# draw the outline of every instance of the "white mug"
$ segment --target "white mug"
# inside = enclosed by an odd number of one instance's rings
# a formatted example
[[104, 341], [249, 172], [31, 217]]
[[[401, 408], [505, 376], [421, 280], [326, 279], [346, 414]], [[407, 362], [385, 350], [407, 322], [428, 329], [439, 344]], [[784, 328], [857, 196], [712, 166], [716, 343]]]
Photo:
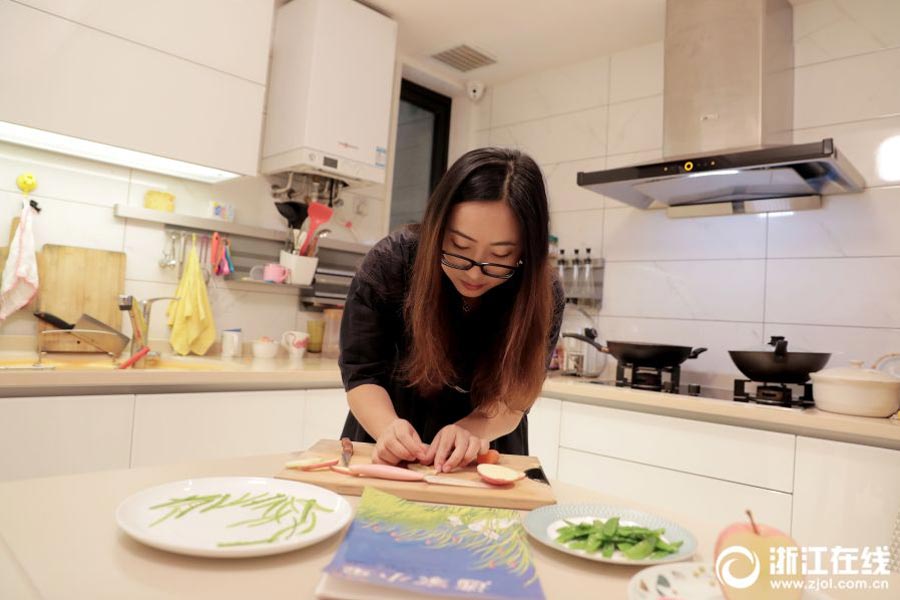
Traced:
[[222, 332], [221, 357], [225, 358], [240, 357], [242, 353], [242, 338], [240, 329], [234, 330], [225, 330]]
[[281, 344], [287, 351], [291, 357], [302, 357], [307, 349], [309, 341], [309, 333], [301, 331], [286, 331], [281, 338]]

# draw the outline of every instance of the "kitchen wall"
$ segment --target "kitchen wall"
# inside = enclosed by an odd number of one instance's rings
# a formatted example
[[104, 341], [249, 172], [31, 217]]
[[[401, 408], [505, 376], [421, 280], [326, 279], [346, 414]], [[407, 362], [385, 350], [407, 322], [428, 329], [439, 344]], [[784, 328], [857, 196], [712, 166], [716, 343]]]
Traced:
[[[24, 171], [32, 171], [38, 179], [38, 188], [32, 195], [43, 209], [36, 221], [35, 234], [38, 247], [46, 243], [70, 245], [127, 252], [126, 292], [140, 299], [174, 295], [177, 286], [176, 273], [158, 267], [166, 240], [163, 225], [117, 218], [113, 214], [113, 204], [142, 206], [144, 193], [150, 189], [166, 190], [176, 195], [176, 212], [190, 215], [205, 216], [208, 201], [213, 199], [235, 204], [237, 223], [283, 230], [286, 226], [273, 204], [268, 179], [246, 177], [215, 185], [204, 184], [4, 143], [0, 143], [0, 245], [7, 246], [9, 223], [21, 210], [21, 196], [15, 185], [16, 176]], [[209, 292], [217, 329], [241, 327], [247, 339], [264, 335], [275, 337], [304, 323], [306, 316], [298, 311], [298, 295], [295, 289], [253, 284], [229, 283], [213, 278]], [[357, 192], [345, 192], [342, 196], [346, 203], [339, 213], [343, 221], [352, 221], [353, 234], [344, 232], [343, 237], [372, 244], [383, 236], [385, 186], [374, 186]], [[22, 309], [0, 325], [0, 350], [3, 345], [3, 335], [33, 335], [36, 331], [36, 322], [29, 309]], [[151, 339], [168, 339], [164, 305], [156, 305], [151, 320]], [[125, 317], [122, 328], [130, 335], [130, 324]]]
[[827, 197], [821, 210], [794, 213], [671, 220], [661, 211], [640, 211], [576, 187], [576, 172], [617, 167], [661, 158], [662, 139], [663, 46], [661, 42], [533, 74], [491, 88], [474, 110], [472, 147], [487, 145], [514, 146], [531, 153], [546, 173], [552, 213], [551, 227], [566, 252], [587, 247], [607, 260], [603, 306], [596, 321], [602, 338], [707, 346], [710, 351], [685, 365], [688, 380], [724, 385], [737, 374], [726, 351], [760, 344], [771, 335], [786, 335], [792, 346], [833, 353], [832, 366], [857, 358], [872, 361], [883, 353], [900, 350], [900, 187], [878, 174], [879, 159], [897, 174], [900, 155], [879, 154], [880, 145], [900, 131], [900, 2], [817, 0], [795, 4], [795, 142], [831, 137], [862, 173], [868, 186], [863, 194]]

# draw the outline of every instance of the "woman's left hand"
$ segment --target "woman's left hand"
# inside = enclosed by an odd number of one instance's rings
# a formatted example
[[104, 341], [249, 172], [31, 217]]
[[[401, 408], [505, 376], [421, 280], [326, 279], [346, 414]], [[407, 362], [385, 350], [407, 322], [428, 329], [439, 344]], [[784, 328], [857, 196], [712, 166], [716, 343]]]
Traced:
[[436, 435], [428, 448], [425, 457], [421, 462], [425, 464], [433, 463], [437, 471], [448, 472], [457, 467], [467, 465], [475, 460], [478, 455], [489, 450], [489, 442], [485, 439], [477, 437], [466, 429], [456, 424], [444, 426]]

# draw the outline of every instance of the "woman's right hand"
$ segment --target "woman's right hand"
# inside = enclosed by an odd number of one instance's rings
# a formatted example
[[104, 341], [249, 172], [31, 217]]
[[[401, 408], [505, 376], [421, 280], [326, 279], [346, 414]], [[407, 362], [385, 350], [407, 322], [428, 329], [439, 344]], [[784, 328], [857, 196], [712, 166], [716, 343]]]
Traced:
[[412, 425], [406, 420], [397, 418], [384, 429], [378, 439], [372, 457], [372, 462], [376, 464], [386, 464], [395, 465], [403, 461], [413, 462], [421, 460], [426, 454], [427, 446], [423, 444], [418, 434]]

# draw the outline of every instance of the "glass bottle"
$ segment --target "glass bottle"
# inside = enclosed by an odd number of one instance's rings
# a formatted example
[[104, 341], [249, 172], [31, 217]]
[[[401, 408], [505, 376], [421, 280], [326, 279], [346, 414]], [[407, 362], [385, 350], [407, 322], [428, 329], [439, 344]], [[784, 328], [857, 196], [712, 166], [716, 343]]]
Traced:
[[582, 265], [581, 290], [579, 296], [590, 300], [594, 300], [594, 277], [591, 256], [591, 249], [586, 247], [586, 255]]
[[567, 295], [572, 297], [577, 305], [577, 300], [581, 295], [581, 261], [579, 255], [579, 249], [574, 249], [574, 256], [572, 260], [571, 279], [570, 287], [567, 290]]

